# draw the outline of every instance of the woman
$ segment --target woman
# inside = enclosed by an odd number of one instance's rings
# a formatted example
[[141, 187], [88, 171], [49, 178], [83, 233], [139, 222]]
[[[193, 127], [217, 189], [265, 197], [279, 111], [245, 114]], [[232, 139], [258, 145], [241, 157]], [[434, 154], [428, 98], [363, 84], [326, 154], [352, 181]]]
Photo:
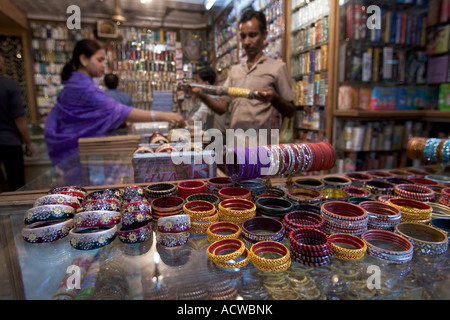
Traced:
[[132, 122], [167, 121], [175, 125], [181, 125], [185, 123], [181, 115], [171, 112], [157, 112], [141, 110], [118, 103], [112, 98], [94, 82], [93, 78], [102, 76], [106, 67], [106, 53], [101, 43], [95, 40], [85, 39], [77, 43], [73, 52], [72, 59], [63, 69], [61, 77], [64, 85], [63, 89], [58, 95], [56, 104], [46, 118], [44, 131], [48, 152], [54, 166], [78, 153], [78, 139], [82, 137], [96, 137], [109, 135], [125, 121]]

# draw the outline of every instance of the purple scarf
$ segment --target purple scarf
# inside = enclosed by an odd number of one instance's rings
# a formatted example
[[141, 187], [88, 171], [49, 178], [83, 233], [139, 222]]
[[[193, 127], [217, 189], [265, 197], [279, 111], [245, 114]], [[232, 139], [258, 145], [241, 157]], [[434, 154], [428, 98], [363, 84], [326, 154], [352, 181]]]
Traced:
[[133, 108], [117, 102], [108, 95], [95, 83], [91, 77], [82, 73], [73, 71], [70, 79], [64, 83], [64, 89], [58, 94], [56, 104], [49, 113], [46, 118], [44, 131], [48, 152], [53, 164], [56, 165], [65, 159], [78, 153], [78, 139], [81, 137], [97, 137], [109, 135], [120, 126]]

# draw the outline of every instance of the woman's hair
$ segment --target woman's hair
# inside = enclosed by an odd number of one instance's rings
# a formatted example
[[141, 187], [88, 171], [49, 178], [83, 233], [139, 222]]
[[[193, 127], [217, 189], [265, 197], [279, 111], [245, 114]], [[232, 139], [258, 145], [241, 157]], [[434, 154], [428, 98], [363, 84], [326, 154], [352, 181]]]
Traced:
[[77, 42], [74, 49], [72, 54], [72, 58], [63, 68], [61, 75], [61, 81], [67, 81], [70, 77], [72, 72], [78, 69], [81, 65], [80, 56], [84, 55], [88, 58], [92, 57], [97, 51], [103, 49], [103, 45], [99, 41], [90, 39], [84, 39]]
[[256, 18], [258, 21], [259, 25], [259, 29], [262, 35], [267, 29], [267, 23], [266, 18], [263, 12], [259, 11], [256, 11], [251, 8], [243, 12], [238, 24], [239, 25], [246, 22], [251, 20], [252, 18]]

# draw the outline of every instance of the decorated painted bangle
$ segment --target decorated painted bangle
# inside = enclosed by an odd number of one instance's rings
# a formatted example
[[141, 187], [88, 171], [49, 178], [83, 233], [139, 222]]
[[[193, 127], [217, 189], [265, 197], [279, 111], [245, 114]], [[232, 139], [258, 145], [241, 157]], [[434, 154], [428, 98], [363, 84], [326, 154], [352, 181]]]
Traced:
[[206, 183], [207, 193], [217, 195], [218, 191], [222, 188], [227, 187], [232, 187], [235, 185], [230, 177], [212, 177], [214, 178], [209, 178]]
[[152, 213], [152, 217], [156, 220], [162, 217], [174, 215], [183, 213], [183, 206], [185, 202], [183, 198], [176, 196], [168, 196], [154, 199], [151, 203]]
[[69, 232], [73, 227], [73, 219], [63, 219], [61, 220], [56, 220], [40, 222], [36, 222], [32, 224], [25, 226], [22, 230], [21, 234], [23, 238], [26, 242], [33, 243], [48, 243], [56, 241], [67, 236]]
[[40, 205], [42, 206], [33, 207], [27, 210], [24, 217], [24, 224], [28, 225], [37, 222], [56, 220], [70, 218], [74, 216], [76, 210], [73, 207], [65, 205]]
[[345, 187], [347, 188], [343, 188], [343, 189], [347, 194], [350, 197], [369, 197], [370, 195], [370, 193], [366, 190], [362, 188], [352, 187]]
[[81, 211], [94, 211], [98, 210], [111, 211], [116, 211], [120, 212], [121, 211], [121, 207], [120, 203], [116, 200], [110, 199], [96, 199], [94, 200], [89, 200], [82, 203], [81, 207]]
[[[214, 262], [222, 262], [230, 260], [235, 259], [244, 253], [245, 247], [244, 243], [238, 239], [225, 239], [214, 242], [213, 244], [209, 245], [206, 251], [208, 258]], [[231, 253], [220, 255], [216, 254], [216, 250], [218, 250], [217, 253], [228, 249], [234, 249]]]
[[428, 225], [413, 223], [403, 222], [395, 226], [395, 233], [402, 235], [412, 243], [414, 251], [418, 251], [424, 254], [438, 255], [446, 252], [448, 248], [448, 238], [446, 233], [438, 229]]
[[112, 199], [116, 200], [120, 202], [122, 198], [123, 190], [122, 190], [118, 188], [104, 188], [106, 189], [102, 189], [91, 192], [90, 193], [86, 195], [85, 201], [91, 200], [104, 199]]
[[162, 182], [158, 183], [152, 184], [145, 188], [145, 194], [146, 198], [150, 201], [157, 198], [171, 196], [176, 196], [178, 191], [177, 192], [177, 187], [175, 184], [166, 182]]
[[186, 202], [196, 201], [197, 200], [201, 200], [206, 201], [212, 203], [217, 208], [220, 201], [220, 198], [215, 194], [205, 193], [201, 193], [199, 194], [195, 194], [191, 195], [186, 198]]
[[122, 224], [125, 226], [129, 226], [142, 223], [144, 222], [148, 222], [152, 221], [152, 216], [149, 211], [126, 211], [122, 213]]
[[346, 201], [349, 197], [347, 193], [344, 190], [335, 188], [324, 188], [319, 190], [322, 195], [322, 200], [325, 201]]
[[364, 183], [364, 188], [369, 191], [372, 195], [386, 194], [391, 195], [389, 194], [393, 194], [394, 188], [394, 184], [383, 181], [376, 180], [372, 180]]
[[255, 217], [247, 220], [243, 222], [242, 227], [242, 235], [249, 239], [253, 241], [282, 241], [285, 233], [285, 229], [283, 224], [279, 221], [275, 219], [264, 217]]
[[237, 198], [242, 199], [251, 200], [251, 192], [249, 189], [238, 187], [227, 187], [223, 188], [218, 191], [218, 195], [221, 200], [232, 199]]
[[81, 250], [88, 250], [97, 249], [105, 246], [112, 242], [115, 238], [117, 234], [117, 226], [115, 225], [107, 227], [87, 228], [80, 228], [72, 229], [69, 233], [69, 238], [71, 246], [76, 249]]
[[97, 211], [84, 211], [79, 213], [75, 215], [74, 220], [74, 227], [77, 228], [95, 227], [115, 225], [121, 222], [121, 216], [120, 212], [116, 211], [104, 211], [99, 210]]
[[190, 237], [190, 232], [186, 231], [187, 232], [171, 233], [163, 233], [156, 231], [155, 236], [157, 243], [162, 245], [166, 247], [174, 247], [181, 246], [187, 243]]
[[398, 184], [400, 185], [395, 185], [394, 189], [395, 195], [405, 198], [410, 199], [421, 201], [428, 202], [434, 201], [435, 197], [435, 192], [427, 187], [422, 185], [416, 184]]
[[69, 195], [59, 194], [51, 194], [43, 196], [42, 196], [35, 200], [33, 207], [34, 206], [35, 207], [45, 205], [65, 205], [73, 207], [75, 210], [79, 210], [81, 207], [79, 200], [75, 197]]
[[175, 215], [158, 219], [157, 224], [157, 228], [158, 232], [163, 233], [175, 233], [189, 231], [191, 223], [190, 216], [186, 214], [178, 214], [180, 215]]
[[[337, 234], [329, 235], [329, 240], [331, 244], [332, 251], [334, 256], [339, 259], [342, 260], [352, 261], [361, 259], [364, 255], [367, 249], [366, 243], [358, 237], [348, 234], [341, 233]], [[349, 245], [353, 248], [348, 248]], [[343, 246], [339, 244], [345, 244]]]
[[267, 197], [262, 198], [258, 198], [255, 202], [256, 208], [257, 208], [257, 212], [264, 216], [283, 218], [285, 214], [286, 214], [292, 210], [293, 203], [286, 199]]
[[397, 198], [393, 198], [388, 200], [388, 205], [390, 205], [399, 208], [402, 213], [402, 217], [401, 222], [405, 219], [416, 219], [418, 220], [431, 219], [432, 209], [427, 203], [415, 200], [409, 199]]
[[140, 224], [132, 226], [123, 226], [117, 231], [117, 235], [120, 241], [124, 243], [128, 243], [131, 244], [144, 242], [151, 238], [152, 232], [151, 225], [148, 221]]
[[365, 232], [361, 235], [361, 239], [366, 242], [368, 254], [382, 260], [396, 264], [402, 264], [411, 261], [413, 254], [413, 245], [408, 239], [393, 232], [385, 230], [377, 230], [373, 229]]
[[82, 187], [78, 186], [62, 186], [60, 187], [54, 187], [49, 190], [47, 194], [58, 194], [61, 192], [70, 192], [74, 191], [77, 192], [81, 192], [85, 197], [88, 193], [86, 189]]
[[134, 185], [128, 185], [123, 188], [123, 192], [122, 197], [123, 200], [135, 198], [133, 197], [145, 197], [145, 188], [140, 186]]
[[362, 172], [353, 172], [349, 173], [346, 173], [345, 176], [346, 177], [351, 180], [352, 184], [352, 186], [359, 188], [363, 187], [365, 182], [372, 180], [373, 178], [370, 174]]
[[149, 213], [150, 215], [151, 211], [151, 208], [150, 203], [146, 200], [142, 200], [140, 201], [136, 201], [127, 203], [126, 205], [122, 206], [122, 212], [123, 212], [144, 211]]
[[323, 217], [320, 215], [312, 212], [306, 211], [292, 211], [284, 216], [283, 220], [287, 224], [293, 228], [310, 227], [320, 229], [323, 227], [324, 221]]
[[220, 240], [227, 239], [238, 239], [240, 236], [242, 231], [238, 224], [228, 222], [217, 222], [210, 225], [207, 229], [207, 238], [210, 243]]
[[186, 197], [193, 194], [202, 193], [206, 193], [206, 183], [200, 180], [186, 180], [188, 181], [183, 181], [178, 183], [177, 186], [178, 192], [178, 196], [182, 197], [182, 198], [186, 199]]
[[312, 189], [304, 188], [293, 188], [295, 189], [290, 189], [286, 191], [287, 197], [290, 200], [297, 203], [303, 203], [317, 205], [321, 203], [322, 199], [322, 195], [320, 191]]

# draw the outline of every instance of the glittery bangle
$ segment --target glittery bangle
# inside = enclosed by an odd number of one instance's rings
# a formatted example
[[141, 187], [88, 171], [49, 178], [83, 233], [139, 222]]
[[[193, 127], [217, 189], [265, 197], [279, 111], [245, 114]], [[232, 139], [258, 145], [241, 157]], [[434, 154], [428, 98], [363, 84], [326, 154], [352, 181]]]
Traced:
[[[358, 237], [352, 235], [346, 234], [337, 234], [329, 235], [329, 240], [331, 244], [331, 248], [334, 256], [340, 260], [353, 261], [361, 259], [364, 255], [367, 249], [366, 243]], [[344, 243], [344, 246], [339, 245]], [[348, 248], [349, 245], [353, 248]]]
[[[223, 262], [237, 258], [243, 254], [245, 249], [245, 245], [241, 240], [237, 239], [224, 239], [215, 242], [208, 247], [206, 251], [208, 258], [214, 262]], [[217, 254], [226, 249], [233, 249], [234, 251], [227, 254], [221, 255]], [[216, 254], [216, 250], [218, 250], [217, 252]]]
[[73, 217], [75, 213], [75, 209], [73, 207], [65, 205], [40, 205], [42, 206], [32, 207], [26, 211], [24, 219], [24, 223], [27, 225], [37, 222], [49, 221], [54, 220], [64, 219]]
[[401, 223], [406, 219], [421, 220], [427, 220], [431, 219], [432, 209], [427, 203], [415, 200], [399, 198], [393, 198], [388, 200], [388, 205], [390, 205], [399, 208], [402, 213]]
[[35, 207], [45, 205], [66, 205], [72, 207], [76, 210], [79, 210], [81, 207], [80, 203], [78, 199], [78, 198], [69, 195], [61, 194], [50, 194], [48, 195], [42, 196], [35, 200], [33, 207], [34, 206]]
[[318, 190], [311, 189], [305, 188], [293, 188], [295, 189], [290, 189], [286, 191], [286, 192], [288, 199], [296, 203], [302, 203], [315, 205], [319, 205], [322, 201], [322, 193]]
[[367, 246], [367, 253], [372, 256], [390, 263], [399, 264], [403, 264], [411, 261], [413, 254], [413, 246], [409, 240], [402, 236], [390, 231], [384, 230], [377, 230], [373, 229], [365, 232], [361, 235], [361, 239], [365, 241]]
[[287, 193], [283, 190], [279, 188], [273, 187], [260, 187], [262, 188], [257, 188], [251, 191], [252, 196], [254, 200], [261, 197], [270, 197], [285, 198]]
[[150, 201], [156, 198], [171, 196], [176, 196], [177, 194], [177, 186], [172, 183], [168, 183], [162, 182], [160, 183], [155, 183], [150, 185], [145, 188], [145, 197]]
[[110, 211], [116, 211], [120, 212], [121, 210], [120, 202], [116, 200], [112, 199], [97, 199], [93, 200], [89, 200], [82, 203], [81, 207], [81, 211], [95, 211], [99, 210]]
[[394, 184], [377, 180], [372, 180], [364, 183], [364, 188], [373, 195], [386, 194], [391, 195], [389, 194], [393, 194], [394, 186]]
[[368, 225], [368, 229], [381, 229], [386, 230], [393, 231], [395, 226], [400, 222], [402, 214], [400, 210], [396, 207], [387, 204], [374, 201], [365, 201], [358, 205], [365, 209], [369, 218]]
[[72, 229], [69, 233], [69, 238], [71, 246], [76, 249], [81, 250], [88, 250], [97, 249], [105, 246], [112, 242], [115, 238], [117, 233], [117, 227], [118, 226], [114, 225], [111, 227], [83, 228]]
[[181, 246], [187, 243], [190, 237], [190, 232], [169, 233], [165, 233], [155, 232], [155, 238], [157, 243], [166, 247], [176, 247]]
[[283, 218], [285, 214], [291, 211], [293, 206], [293, 203], [286, 199], [269, 197], [262, 198], [258, 198], [255, 202], [256, 207], [258, 213], [264, 216], [280, 218]]
[[352, 187], [345, 187], [347, 188], [343, 188], [343, 189], [347, 194], [350, 197], [370, 197], [370, 192], [362, 188]]
[[344, 190], [335, 188], [323, 188], [325, 189], [320, 189], [320, 193], [322, 194], [322, 199], [324, 202], [331, 201], [346, 201], [349, 197], [347, 193]]
[[95, 227], [115, 225], [121, 222], [121, 216], [120, 212], [116, 211], [109, 211], [99, 210], [97, 211], [84, 211], [77, 214], [74, 218], [74, 224], [75, 228]]
[[349, 173], [346, 173], [345, 176], [346, 177], [351, 180], [352, 184], [352, 186], [360, 188], [363, 187], [364, 183], [373, 179], [373, 178], [370, 174], [362, 172], [353, 172]]
[[429, 202], [434, 201], [435, 197], [435, 192], [429, 188], [425, 186], [416, 184], [400, 184], [394, 186], [394, 191], [396, 195], [403, 198], [416, 200], [425, 202]]
[[404, 222], [395, 226], [395, 232], [403, 236], [411, 242], [413, 246], [414, 251], [423, 253], [424, 254], [438, 255], [446, 252], [448, 248], [448, 238], [446, 233], [433, 227], [428, 225], [422, 224]]
[[210, 243], [217, 242], [215, 241], [226, 239], [237, 239], [240, 237], [242, 230], [237, 224], [229, 222], [217, 222], [210, 225], [207, 229], [207, 238]]
[[350, 186], [352, 182], [349, 178], [338, 176], [326, 176], [322, 179], [325, 185], [325, 188], [335, 188], [342, 189]]
[[[274, 241], [261, 241], [261, 242], [254, 243], [250, 249], [251, 260], [254, 265], [259, 269], [268, 272], [281, 272], [289, 268], [291, 259], [289, 249], [281, 243]], [[268, 253], [268, 252], [276, 254], [282, 256], [279, 258], [271, 259], [258, 256], [262, 253]]]
[[23, 228], [21, 233], [22, 237], [26, 242], [33, 243], [48, 243], [56, 241], [67, 236], [69, 232], [73, 227], [73, 219], [64, 219], [62, 220], [56, 220], [40, 222], [36, 222], [32, 224], [28, 225]]
[[131, 244], [135, 243], [139, 243], [147, 241], [152, 235], [151, 225], [148, 221], [143, 223], [131, 226], [122, 226], [117, 232], [118, 237], [121, 242]]
[[206, 183], [207, 193], [217, 195], [218, 191], [222, 188], [227, 187], [232, 187], [235, 185], [234, 184], [230, 177], [212, 177], [214, 178], [209, 178]]
[[255, 217], [247, 220], [243, 222], [242, 227], [242, 236], [253, 242], [264, 241], [277, 241], [279, 242], [283, 240], [285, 232], [285, 228], [281, 222], [275, 219], [264, 217]]
[[174, 215], [158, 219], [157, 224], [157, 228], [158, 232], [163, 233], [175, 233], [189, 231], [191, 222], [190, 217], [189, 215], [185, 214], [180, 214], [178, 215]]

